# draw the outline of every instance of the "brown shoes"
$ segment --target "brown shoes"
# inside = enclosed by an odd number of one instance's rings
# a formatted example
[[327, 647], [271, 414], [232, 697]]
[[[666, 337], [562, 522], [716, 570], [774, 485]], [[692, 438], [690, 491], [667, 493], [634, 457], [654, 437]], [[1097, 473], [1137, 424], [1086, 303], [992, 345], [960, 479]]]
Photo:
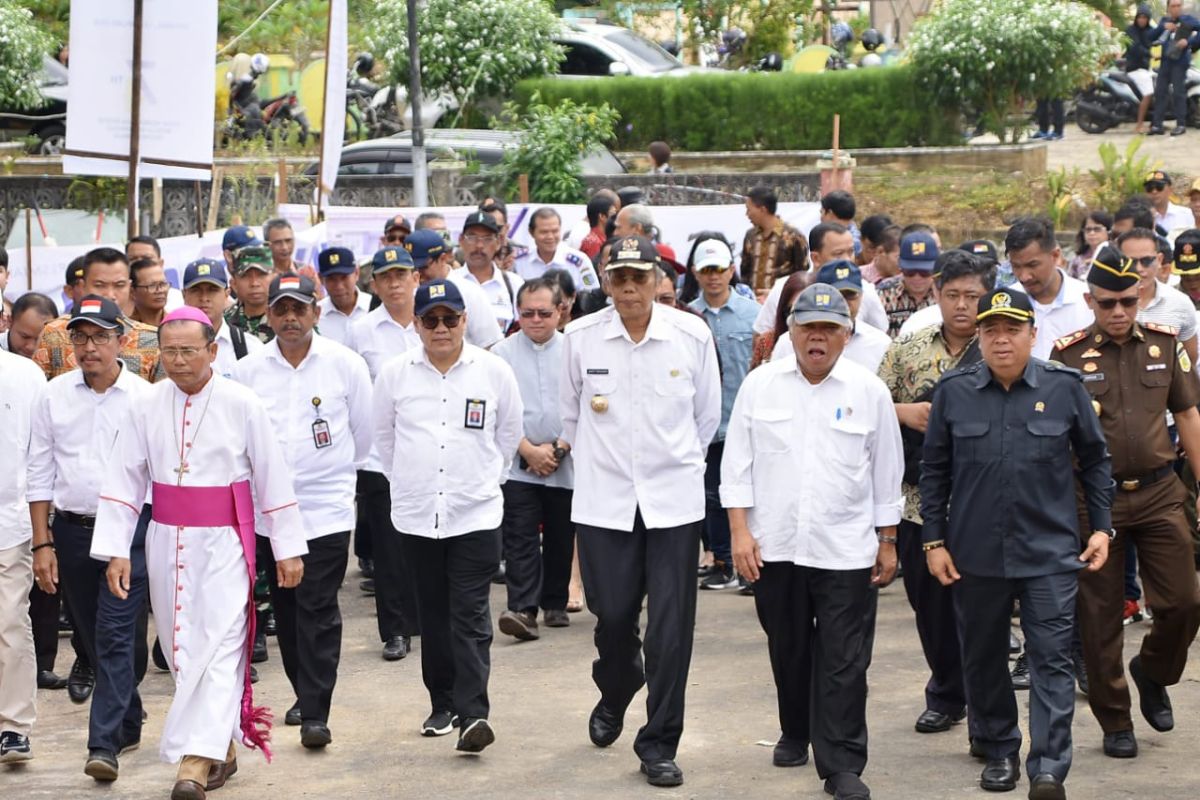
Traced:
[[533, 615], [523, 612], [517, 612], [506, 610], [499, 617], [498, 626], [501, 632], [522, 641], [534, 640], [539, 639], [538, 624]]
[[226, 781], [238, 772], [238, 767], [236, 757], [224, 762], [214, 763], [208, 773], [208, 777], [205, 789], [211, 791], [220, 788], [225, 785]]
[[192, 780], [178, 780], [174, 785], [170, 796], [170, 800], [206, 800], [206, 793], [205, 788], [198, 783]]

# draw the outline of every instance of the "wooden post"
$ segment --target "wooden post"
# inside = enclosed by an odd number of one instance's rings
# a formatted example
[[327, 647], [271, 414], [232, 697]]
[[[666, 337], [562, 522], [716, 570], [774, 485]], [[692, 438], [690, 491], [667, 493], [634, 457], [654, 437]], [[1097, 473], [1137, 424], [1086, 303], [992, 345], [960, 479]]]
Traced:
[[530, 199], [529, 194], [529, 179], [527, 174], [518, 175], [519, 197], [521, 204], [528, 204]]
[[208, 214], [206, 229], [214, 229], [217, 225], [217, 220], [224, 177], [224, 167], [215, 164], [212, 174]]
[[288, 192], [287, 187], [288, 173], [286, 160], [282, 157], [278, 160], [277, 171], [277, 177], [276, 200], [277, 205], [288, 203]]
[[33, 281], [32, 242], [32, 210], [26, 207], [25, 214], [25, 236], [26, 242], [25, 246], [26, 256], [27, 287], [28, 291], [33, 291], [34, 286]]
[[197, 237], [202, 237], [205, 230], [204, 217], [202, 205], [202, 190], [200, 180], [194, 181], [194, 198], [196, 214]]
[[127, 238], [131, 239], [138, 234], [137, 208], [138, 204], [138, 163], [140, 156], [140, 100], [142, 57], [142, 29], [144, 0], [133, 0], [133, 32], [131, 94], [130, 137], [126, 211], [127, 217]]
[[839, 168], [840, 154], [839, 150], [840, 138], [840, 114], [834, 114], [833, 123], [832, 157], [833, 163], [831, 178], [834, 187], [839, 186]]

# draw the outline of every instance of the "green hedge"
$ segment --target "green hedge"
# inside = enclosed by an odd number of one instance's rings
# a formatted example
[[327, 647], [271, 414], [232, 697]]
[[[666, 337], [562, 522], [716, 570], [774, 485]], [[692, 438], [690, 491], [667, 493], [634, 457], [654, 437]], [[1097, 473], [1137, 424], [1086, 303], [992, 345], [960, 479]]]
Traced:
[[960, 144], [962, 140], [956, 117], [938, 108], [916, 83], [912, 71], [904, 66], [813, 74], [743, 73], [698, 74], [679, 78], [643, 78], [621, 77], [572, 80], [547, 78], [521, 82], [516, 89], [517, 103], [524, 107], [535, 91], [551, 106], [564, 98], [595, 105], [606, 102], [620, 112], [615, 146], [619, 149], [641, 149], [654, 140], [664, 140], [677, 149], [690, 151], [827, 149], [831, 146], [833, 113], [841, 114], [841, 146], [845, 148], [889, 147]]

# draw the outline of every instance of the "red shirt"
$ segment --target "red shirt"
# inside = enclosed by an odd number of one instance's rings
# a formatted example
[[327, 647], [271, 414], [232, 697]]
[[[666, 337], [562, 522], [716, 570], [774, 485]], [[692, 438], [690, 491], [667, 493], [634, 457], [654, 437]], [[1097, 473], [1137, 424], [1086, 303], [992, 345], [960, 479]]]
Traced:
[[598, 256], [606, 240], [603, 229], [600, 225], [591, 229], [581, 242], [579, 249], [594, 261]]

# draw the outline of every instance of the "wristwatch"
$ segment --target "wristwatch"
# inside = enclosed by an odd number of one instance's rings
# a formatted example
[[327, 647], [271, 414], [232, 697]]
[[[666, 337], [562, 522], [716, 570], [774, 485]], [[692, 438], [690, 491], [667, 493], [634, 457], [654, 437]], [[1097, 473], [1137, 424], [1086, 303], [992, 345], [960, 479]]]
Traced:
[[1109, 541], [1111, 542], [1115, 541], [1116, 536], [1117, 532], [1115, 528], [1108, 529], [1101, 529], [1094, 532], [1100, 533], [1104, 533], [1109, 537]]
[[555, 446], [553, 450], [553, 455], [556, 460], [560, 462], [564, 459], [568, 452], [565, 448], [559, 446]]

